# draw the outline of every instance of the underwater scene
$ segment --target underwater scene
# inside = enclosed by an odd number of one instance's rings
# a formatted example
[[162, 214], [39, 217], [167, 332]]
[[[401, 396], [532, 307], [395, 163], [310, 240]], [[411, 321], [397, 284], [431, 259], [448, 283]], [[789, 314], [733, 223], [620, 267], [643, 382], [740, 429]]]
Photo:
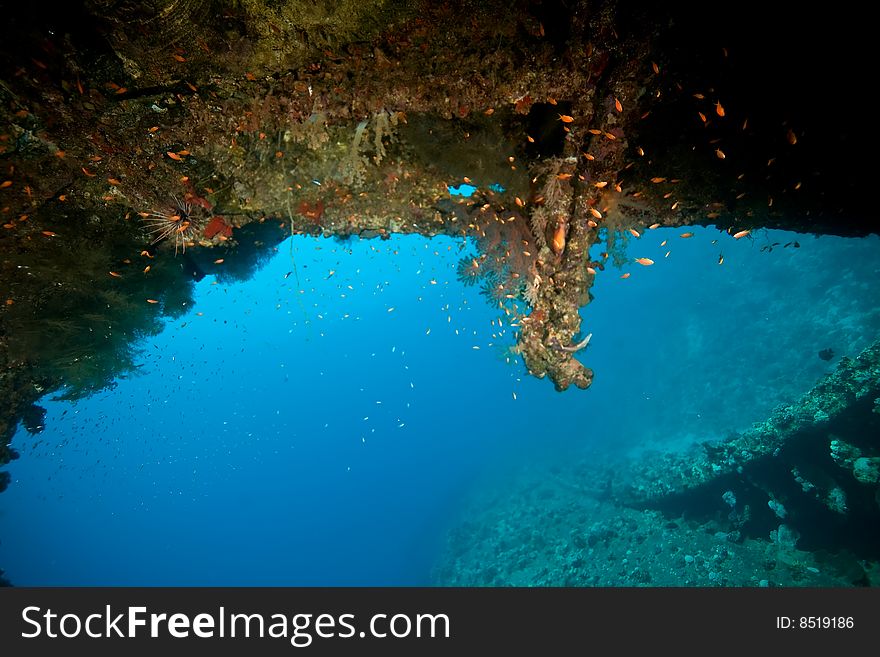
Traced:
[[[712, 472], [699, 481], [677, 469], [695, 445], [725, 445], [782, 408], [802, 403], [818, 416], [829, 404], [813, 386], [852, 366], [848, 358], [867, 357], [874, 386], [878, 369], [880, 239], [812, 238], [769, 230], [743, 240], [706, 228], [683, 240], [680, 230], [658, 229], [626, 244], [627, 264], [604, 271], [593, 288], [595, 300], [584, 312], [593, 336], [584, 351], [598, 374], [589, 392], [569, 396], [524, 373], [505, 314], [456, 276], [456, 264], [474, 245], [444, 237], [341, 241], [287, 238], [248, 281], [230, 282], [211, 275], [196, 284], [191, 303], [159, 332], [138, 342], [133, 372], [107, 390], [76, 401], [45, 399], [44, 428], [34, 436], [20, 428], [11, 445], [22, 456], [8, 467], [12, 482], [3, 496], [0, 559], [15, 583], [31, 585], [287, 584], [590, 585], [855, 585], [872, 576], [877, 557], [877, 503], [876, 411], [856, 420], [824, 419], [805, 437], [773, 436], [781, 455], [743, 460], [737, 471]], [[656, 264], [642, 267], [633, 257], [652, 257]]]
[[3, 9], [0, 49], [0, 584], [16, 586], [69, 586], [866, 587], [880, 584], [880, 225], [875, 198], [876, 150], [854, 110], [865, 80], [873, 79], [873, 23], [847, 11], [773, 11], [758, 1], [714, 6], [711, 17], [676, 4], [623, 0], [403, 1], [75, 0], [51, 11], [24, 3]]

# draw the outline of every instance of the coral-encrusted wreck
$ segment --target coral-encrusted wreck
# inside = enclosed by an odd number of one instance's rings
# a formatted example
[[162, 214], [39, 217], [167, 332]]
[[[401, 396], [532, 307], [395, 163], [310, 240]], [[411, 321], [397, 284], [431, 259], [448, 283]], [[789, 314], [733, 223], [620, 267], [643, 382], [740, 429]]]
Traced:
[[[790, 17], [753, 24], [748, 8], [719, 6], [715, 25], [665, 4], [646, 8], [620, 0], [451, 3], [341, 0], [337, 3], [168, 0], [130, 3], [113, 0], [80, 0], [51, 11], [27, 3], [8, 9], [0, 30], [0, 202], [4, 259], [0, 274], [7, 297], [0, 313], [0, 351], [9, 363], [0, 380], [5, 417], [17, 418], [42, 391], [68, 384], [88, 391], [112, 380], [110, 362], [125, 363], [124, 344], [97, 345], [87, 360], [30, 349], [38, 325], [64, 341], [84, 333], [65, 321], [41, 315], [57, 281], [70, 277], [72, 296], [86, 298], [89, 276], [101, 295], [101, 321], [142, 322], [124, 335], [151, 333], [158, 314], [178, 306], [164, 298], [187, 290], [174, 273], [199, 276], [214, 257], [199, 257], [198, 249], [230, 247], [239, 228], [273, 218], [293, 232], [327, 236], [384, 237], [396, 232], [475, 237], [491, 276], [481, 279], [489, 296], [507, 308], [529, 373], [551, 379], [559, 390], [589, 387], [593, 374], [579, 359], [586, 335], [579, 314], [601, 262], [590, 262], [589, 251], [604, 229], [609, 236], [651, 225], [713, 224], [730, 232], [764, 225], [843, 234], [864, 234], [878, 229], [862, 189], [872, 168], [854, 165], [866, 151], [828, 127], [829, 111], [837, 115], [837, 100], [805, 91], [824, 74], [853, 89], [858, 67], [824, 58], [802, 69], [785, 67], [791, 52], [810, 59], [831, 18], [790, 28]], [[777, 34], [797, 34], [776, 59], [752, 47], [755, 30]], [[146, 290], [126, 274], [148, 268], [167, 283]], [[24, 259], [76, 263], [76, 267], [43, 266], [21, 277]], [[457, 203], [448, 188], [470, 180], [479, 191]], [[169, 250], [187, 250], [184, 264], [176, 268], [160, 263]], [[123, 302], [146, 296], [158, 302], [148, 313]], [[157, 221], [159, 242], [144, 229], [143, 214]], [[862, 41], [852, 36], [837, 53], [843, 58]], [[121, 282], [103, 282], [108, 270], [120, 275]]]
[[835, 371], [824, 378], [797, 402], [777, 408], [767, 420], [721, 442], [696, 445], [687, 453], [648, 455], [633, 466], [627, 476], [617, 482], [616, 498], [624, 504], [665, 510], [674, 514], [727, 516], [731, 530], [765, 536], [784, 524], [784, 531], [796, 532], [799, 539], [815, 547], [845, 547], [858, 554], [860, 546], [876, 545], [880, 537], [880, 341], [875, 342], [855, 358], [843, 358]]

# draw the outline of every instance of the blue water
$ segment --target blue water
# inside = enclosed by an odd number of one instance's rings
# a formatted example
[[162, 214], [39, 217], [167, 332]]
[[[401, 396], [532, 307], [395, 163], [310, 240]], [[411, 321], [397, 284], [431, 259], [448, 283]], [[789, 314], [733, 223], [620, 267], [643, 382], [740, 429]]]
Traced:
[[[464, 287], [454, 276], [462, 240], [410, 237], [341, 243], [301, 237], [282, 244], [274, 258], [247, 283], [217, 284], [210, 276], [197, 285], [194, 308], [143, 344], [140, 375], [119, 381], [116, 388], [77, 402], [43, 401], [48, 410], [43, 434], [33, 437], [20, 430], [13, 443], [23, 456], [8, 466], [13, 481], [0, 498], [0, 567], [18, 585], [426, 585], [446, 532], [476, 486], [532, 460], [551, 460], [582, 448], [636, 452], [643, 447], [717, 437], [761, 419], [776, 404], [799, 396], [846, 353], [852, 354], [880, 335], [880, 239], [807, 238], [772, 231], [737, 241], [715, 229], [696, 229], [694, 238], [683, 241], [675, 230], [655, 230], [628, 244], [628, 256], [655, 259], [654, 266], [607, 267], [592, 290], [596, 300], [581, 312], [593, 341], [580, 358], [597, 373], [591, 390], [556, 393], [551, 383], [531, 378], [507, 349], [513, 345], [513, 332], [474, 287]], [[762, 246], [794, 239], [802, 246], [760, 251]], [[837, 355], [830, 363], [819, 359], [816, 352], [831, 346]]]

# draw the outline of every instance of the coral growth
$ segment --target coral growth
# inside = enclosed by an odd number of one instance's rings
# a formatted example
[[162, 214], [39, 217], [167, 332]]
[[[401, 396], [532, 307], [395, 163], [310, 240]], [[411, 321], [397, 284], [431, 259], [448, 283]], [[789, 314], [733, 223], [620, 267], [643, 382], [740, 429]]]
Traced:
[[525, 297], [527, 290], [531, 289], [537, 278], [537, 249], [534, 238], [524, 216], [517, 212], [499, 212], [490, 209], [484, 212], [477, 211], [471, 223], [477, 236], [476, 243], [480, 255], [476, 257], [466, 256], [458, 264], [458, 278], [468, 286], [481, 281], [483, 292], [494, 302], [504, 305], [507, 301]]
[[602, 222], [605, 226], [616, 230], [623, 227], [627, 227], [635, 223], [644, 222], [652, 217], [652, 210], [647, 204], [639, 200], [639, 193], [629, 194], [615, 187], [608, 186], [600, 190], [596, 205], [603, 216]]
[[480, 261], [485, 259], [485, 255], [478, 258], [464, 257], [459, 262], [457, 266], [457, 272], [458, 280], [466, 286], [473, 286], [483, 276], [484, 270], [481, 269]]
[[620, 268], [629, 261], [626, 251], [629, 240], [631, 234], [628, 229], [635, 228], [641, 229], [647, 224], [654, 223], [654, 216], [650, 207], [639, 199], [638, 192], [634, 194], [629, 194], [609, 185], [601, 190], [594, 206], [602, 216], [597, 226], [605, 231], [606, 251], [610, 256], [614, 265]]
[[229, 239], [232, 235], [232, 226], [227, 223], [221, 216], [214, 216], [204, 229], [204, 237], [209, 240], [219, 235], [221, 239]]
[[320, 199], [313, 203], [303, 200], [297, 207], [297, 213], [315, 224], [319, 224], [324, 213], [325, 207], [323, 201]]
[[284, 133], [283, 138], [283, 142], [291, 142], [305, 145], [310, 151], [317, 151], [325, 146], [329, 139], [329, 133], [326, 126], [327, 118], [324, 113], [313, 113], [304, 121], [291, 124]]
[[558, 158], [550, 158], [531, 168], [532, 181], [541, 183], [540, 192], [534, 199], [535, 206], [530, 215], [530, 225], [540, 247], [550, 246], [558, 256], [564, 248], [568, 228], [567, 219], [570, 213], [573, 191], [570, 182], [575, 162]]
[[[397, 112], [390, 112], [381, 109], [370, 118], [362, 120], [357, 125], [347, 153], [342, 159], [339, 165], [339, 178], [345, 184], [357, 187], [364, 184], [366, 177], [366, 168], [371, 160], [378, 166], [387, 154], [385, 143], [395, 140], [397, 126], [402, 115]], [[367, 135], [372, 123], [372, 141]]]

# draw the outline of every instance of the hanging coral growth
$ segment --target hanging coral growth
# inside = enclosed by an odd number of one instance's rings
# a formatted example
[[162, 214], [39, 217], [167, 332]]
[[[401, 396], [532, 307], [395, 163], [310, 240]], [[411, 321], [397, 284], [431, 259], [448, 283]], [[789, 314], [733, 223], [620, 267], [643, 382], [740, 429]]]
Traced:
[[477, 210], [471, 219], [471, 227], [476, 237], [476, 245], [480, 255], [463, 257], [458, 266], [458, 277], [465, 285], [481, 284], [481, 289], [486, 296], [501, 306], [517, 298], [525, 298], [527, 290], [531, 288], [537, 278], [537, 245], [526, 218], [517, 211], [498, 211], [488, 208]]

